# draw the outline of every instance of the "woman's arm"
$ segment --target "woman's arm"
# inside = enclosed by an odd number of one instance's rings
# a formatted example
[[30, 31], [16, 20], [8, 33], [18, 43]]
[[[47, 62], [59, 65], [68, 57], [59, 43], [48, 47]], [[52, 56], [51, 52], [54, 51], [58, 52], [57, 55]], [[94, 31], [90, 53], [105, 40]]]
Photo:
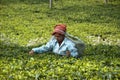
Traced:
[[78, 51], [77, 49], [74, 45], [70, 45], [68, 49], [70, 54], [70, 56], [75, 57], [79, 56], [78, 55]]
[[43, 53], [49, 51], [51, 51], [53, 47], [54, 42], [55, 41], [51, 38], [49, 42], [48, 41], [46, 45], [42, 45], [41, 47], [34, 48], [28, 53], [30, 54], [39, 53]]

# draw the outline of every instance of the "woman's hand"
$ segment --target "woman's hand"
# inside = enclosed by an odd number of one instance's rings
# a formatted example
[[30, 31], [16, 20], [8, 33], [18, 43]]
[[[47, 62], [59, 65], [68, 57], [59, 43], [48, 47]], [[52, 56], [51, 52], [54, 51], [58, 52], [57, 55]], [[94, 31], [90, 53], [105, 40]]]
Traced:
[[68, 49], [66, 52], [66, 56], [69, 57], [70, 57], [70, 51]]
[[29, 55], [33, 55], [34, 53], [34, 51], [32, 49], [29, 53]]

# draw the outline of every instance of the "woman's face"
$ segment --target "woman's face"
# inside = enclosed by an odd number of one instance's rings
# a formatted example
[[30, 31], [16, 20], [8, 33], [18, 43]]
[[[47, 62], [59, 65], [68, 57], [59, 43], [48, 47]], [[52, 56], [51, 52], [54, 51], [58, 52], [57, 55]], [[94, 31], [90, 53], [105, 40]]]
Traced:
[[58, 42], [58, 43], [62, 43], [62, 41], [63, 41], [65, 36], [58, 33], [55, 33], [54, 35]]

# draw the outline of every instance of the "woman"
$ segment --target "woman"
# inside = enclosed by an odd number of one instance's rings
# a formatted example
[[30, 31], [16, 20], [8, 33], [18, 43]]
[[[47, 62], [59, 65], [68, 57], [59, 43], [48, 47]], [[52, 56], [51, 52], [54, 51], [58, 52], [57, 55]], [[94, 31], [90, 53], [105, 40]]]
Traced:
[[57, 54], [69, 57], [70, 56], [77, 57], [78, 55], [77, 48], [76, 48], [74, 43], [69, 39], [66, 37], [65, 38], [66, 30], [66, 25], [62, 24], [57, 24], [59, 25], [56, 25], [52, 34], [52, 38], [50, 40], [47, 44], [37, 48], [33, 48], [29, 53], [30, 54], [38, 53], [42, 53], [50, 51], [56, 54]]

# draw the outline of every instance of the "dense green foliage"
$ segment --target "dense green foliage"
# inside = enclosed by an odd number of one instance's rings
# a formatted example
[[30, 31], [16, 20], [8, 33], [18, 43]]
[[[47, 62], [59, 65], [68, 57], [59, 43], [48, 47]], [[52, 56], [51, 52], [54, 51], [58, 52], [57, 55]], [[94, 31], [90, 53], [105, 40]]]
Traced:
[[[0, 0], [0, 80], [39, 80], [37, 79], [44, 80], [63, 80], [65, 79], [72, 80], [76, 79], [81, 80], [120, 80], [120, 10], [119, 12], [120, 6], [120, 1], [118, 0], [111, 1], [105, 5], [102, 1], [98, 0], [61, 0], [54, 0], [52, 9], [49, 9], [49, 0]], [[70, 58], [65, 57], [57, 55], [55, 55], [52, 53], [38, 54], [30, 56], [28, 53], [33, 47], [40, 46], [48, 41], [51, 36], [53, 30], [53, 26], [59, 23], [65, 23], [68, 29], [67, 31], [71, 34], [81, 39], [86, 43], [86, 47], [85, 52], [82, 57], [78, 58], [78, 59], [70, 57]]]

